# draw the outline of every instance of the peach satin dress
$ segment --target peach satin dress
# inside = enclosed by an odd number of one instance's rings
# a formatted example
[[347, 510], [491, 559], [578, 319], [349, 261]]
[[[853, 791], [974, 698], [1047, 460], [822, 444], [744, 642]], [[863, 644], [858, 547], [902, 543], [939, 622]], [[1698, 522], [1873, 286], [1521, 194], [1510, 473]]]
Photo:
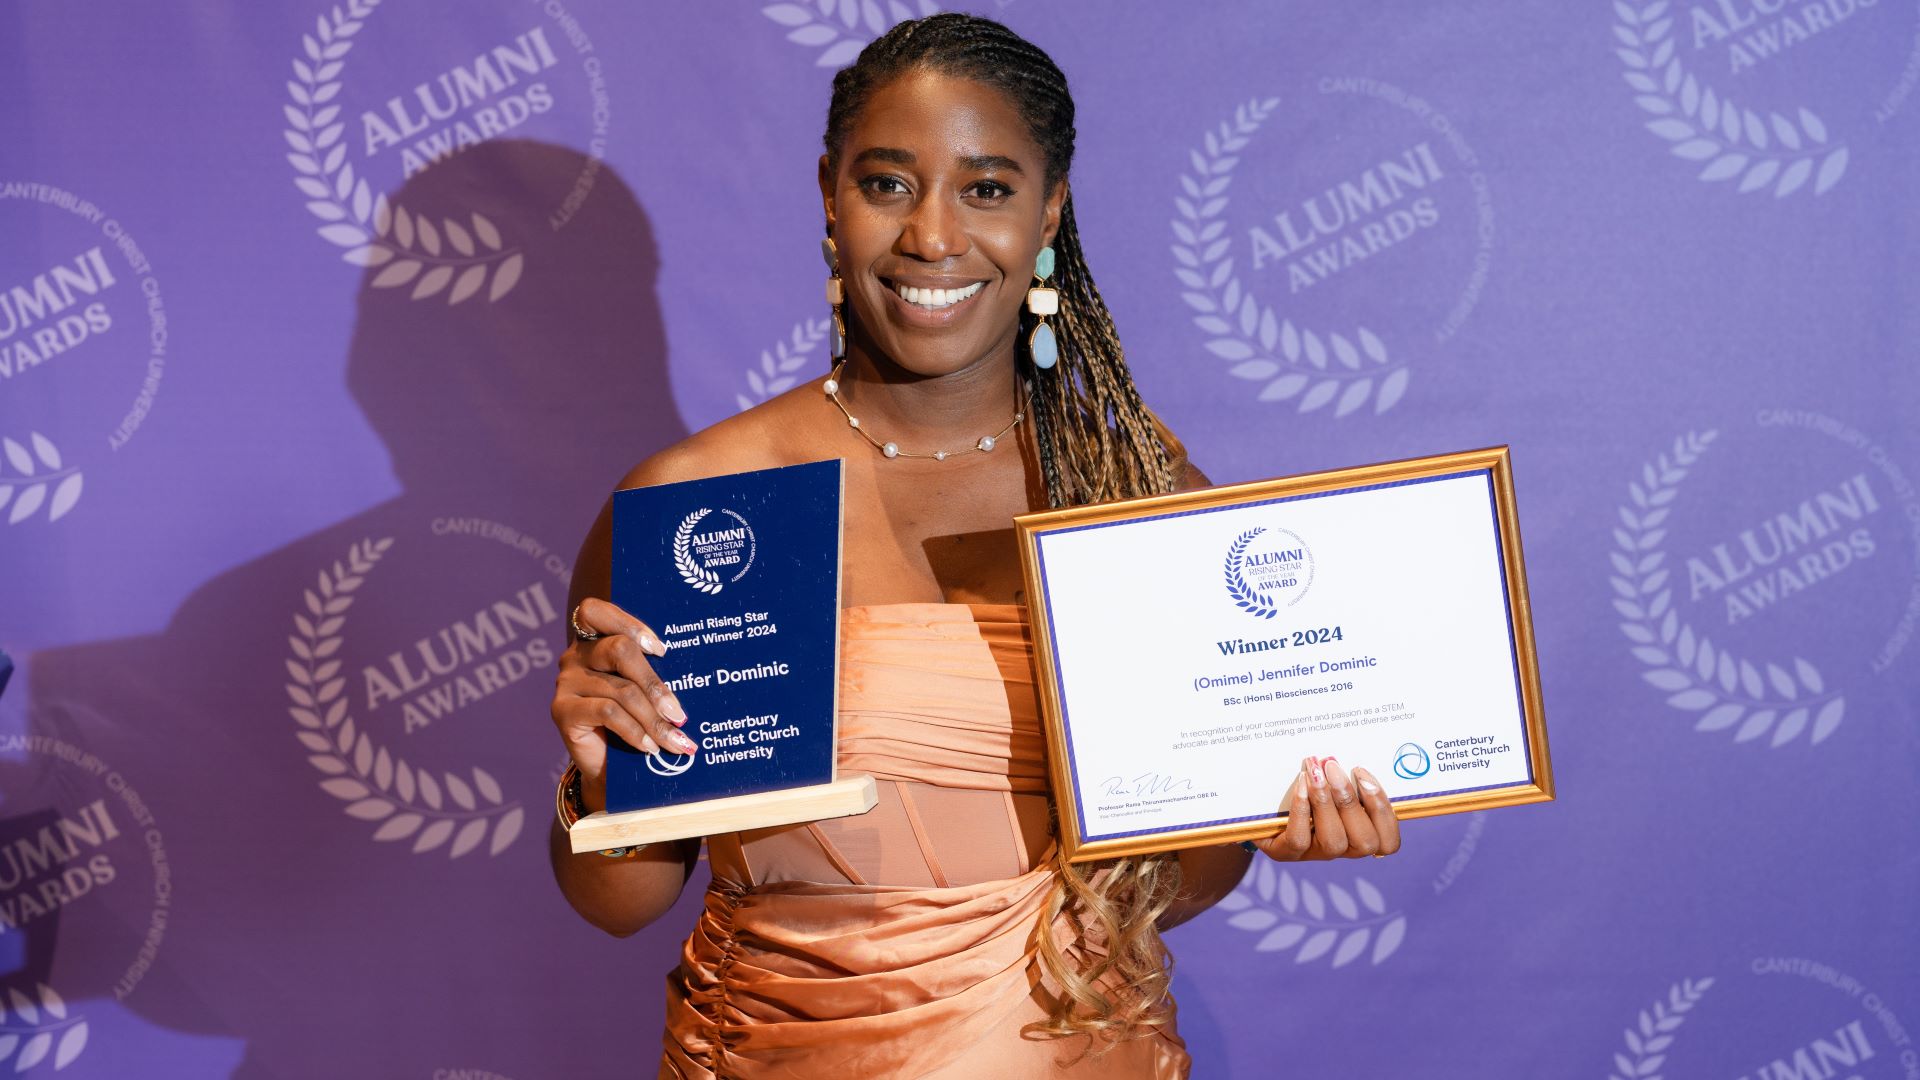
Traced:
[[663, 1077], [711, 1078], [1100, 1077], [1104, 1080], [1174, 1080], [1189, 1074], [1185, 1046], [1173, 1032], [1127, 1041], [1100, 1058], [1079, 1057], [1088, 1040], [1022, 1037], [1022, 1027], [1047, 1015], [1036, 930], [1053, 885], [1045, 765], [1027, 626], [1018, 606], [923, 603], [848, 608], [843, 614], [839, 733], [839, 768], [874, 775], [879, 782], [879, 804], [865, 816], [707, 838], [712, 875], [704, 910], [669, 981]]

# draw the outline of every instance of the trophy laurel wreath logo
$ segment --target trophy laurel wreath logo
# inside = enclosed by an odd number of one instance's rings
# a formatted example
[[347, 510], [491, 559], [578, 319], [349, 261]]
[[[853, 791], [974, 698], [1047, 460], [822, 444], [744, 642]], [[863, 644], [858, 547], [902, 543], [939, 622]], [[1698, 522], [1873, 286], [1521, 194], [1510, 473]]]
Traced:
[[1384, 341], [1366, 327], [1356, 327], [1352, 337], [1300, 328], [1257, 299], [1236, 274], [1224, 213], [1229, 203], [1226, 192], [1244, 148], [1280, 102], [1278, 98], [1252, 100], [1237, 107], [1231, 119], [1204, 133], [1201, 148], [1189, 150], [1193, 173], [1180, 176], [1181, 193], [1173, 200], [1178, 216], [1172, 220], [1174, 272], [1185, 290], [1181, 295], [1212, 354], [1230, 363], [1230, 375], [1262, 384], [1256, 400], [1267, 402], [1298, 399], [1297, 410], [1305, 414], [1334, 402], [1334, 416], [1343, 418], [1371, 400], [1375, 414], [1384, 413], [1401, 399], [1410, 377], [1409, 367], [1393, 365]]
[[[714, 512], [709, 508], [702, 508], [688, 514], [675, 530], [671, 547], [675, 568], [683, 582], [701, 593], [716, 595], [728, 584], [739, 581], [750, 570], [756, 550], [756, 541], [751, 528], [743, 517], [731, 510], [723, 509], [719, 513], [732, 520], [732, 525], [696, 535], [696, 528]], [[737, 565], [739, 569], [724, 579], [714, 566], [731, 567]]]
[[78, 467], [64, 466], [62, 455], [51, 441], [37, 431], [29, 434], [32, 452], [13, 438], [0, 437], [0, 511], [6, 511], [8, 525], [18, 524], [45, 507], [48, 522], [57, 521], [75, 506], [83, 490], [83, 473]]
[[286, 84], [292, 103], [284, 104], [286, 159], [295, 171], [294, 184], [307, 199], [306, 210], [324, 223], [316, 228], [320, 236], [343, 249], [343, 261], [366, 268], [383, 267], [370, 283], [375, 288], [396, 288], [412, 283], [411, 299], [420, 300], [444, 293], [448, 304], [458, 304], [485, 290], [490, 303], [511, 292], [522, 274], [525, 260], [519, 249], [506, 246], [494, 222], [475, 212], [465, 222], [412, 213], [372, 190], [347, 159], [346, 123], [336, 100], [344, 86], [341, 76], [356, 36], [382, 0], [353, 0], [318, 16], [314, 33], [301, 35], [302, 55], [291, 60], [295, 79]]
[[1618, 624], [1634, 657], [1648, 667], [1642, 678], [1667, 695], [1667, 703], [1677, 710], [1699, 714], [1694, 729], [1703, 732], [1732, 731], [1735, 742], [1747, 742], [1771, 735], [1769, 746], [1778, 748], [1806, 732], [1812, 745], [1827, 739], [1840, 723], [1846, 707], [1843, 693], [1829, 690], [1816, 667], [1796, 657], [1789, 668], [1769, 661], [1763, 668], [1718, 646], [1683, 622], [1674, 608], [1670, 574], [1661, 545], [1667, 534], [1666, 524], [1689, 470], [1719, 436], [1716, 430], [1679, 435], [1671, 449], [1643, 465], [1640, 476], [1628, 484], [1629, 502], [1618, 507], [1619, 524], [1612, 530], [1617, 550], [1611, 553], [1613, 606], [1625, 621]]
[[315, 586], [303, 589], [302, 608], [293, 615], [295, 633], [288, 638], [293, 654], [285, 663], [292, 681], [286, 684], [298, 741], [309, 752], [308, 761], [321, 775], [320, 789], [340, 800], [348, 817], [382, 824], [372, 833], [376, 841], [391, 842], [412, 838], [412, 852], [423, 853], [445, 846], [453, 859], [468, 854], [491, 836], [487, 853], [496, 857], [516, 840], [524, 825], [524, 808], [506, 801], [498, 780], [477, 766], [470, 770], [471, 782], [454, 772], [435, 773], [412, 765], [372, 741], [349, 714], [340, 652], [346, 616], [366, 578], [395, 542], [389, 538], [364, 539], [350, 546], [346, 558], [320, 570]]

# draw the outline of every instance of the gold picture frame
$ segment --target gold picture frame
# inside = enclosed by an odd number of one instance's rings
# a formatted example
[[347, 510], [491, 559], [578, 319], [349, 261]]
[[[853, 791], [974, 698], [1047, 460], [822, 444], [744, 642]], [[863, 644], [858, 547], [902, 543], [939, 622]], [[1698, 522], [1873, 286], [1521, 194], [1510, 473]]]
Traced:
[[[1065, 858], [1076, 862], [1261, 838], [1275, 834], [1286, 822], [1286, 813], [1193, 826], [1143, 830], [1139, 835], [1088, 839], [1081, 834], [1084, 820], [1074, 773], [1075, 753], [1059, 669], [1055, 621], [1041, 547], [1044, 537], [1063, 530], [1145, 521], [1246, 506], [1481, 474], [1488, 480], [1507, 609], [1511, 664], [1514, 669], [1529, 778], [1522, 783], [1395, 800], [1395, 810], [1402, 820], [1552, 800], [1554, 789], [1509, 451], [1505, 445], [1022, 515], [1015, 519], [1034, 637], [1041, 709], [1049, 754], [1049, 769]], [[1291, 780], [1290, 769], [1276, 769], [1274, 797], [1276, 808]], [[1153, 612], [1141, 612], [1141, 621], [1151, 623]]]

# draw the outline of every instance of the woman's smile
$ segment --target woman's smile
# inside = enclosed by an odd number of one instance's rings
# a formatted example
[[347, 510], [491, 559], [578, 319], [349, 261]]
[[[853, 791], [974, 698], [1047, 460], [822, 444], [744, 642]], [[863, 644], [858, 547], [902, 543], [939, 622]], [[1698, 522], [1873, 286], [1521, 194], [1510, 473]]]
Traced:
[[879, 279], [893, 299], [892, 308], [907, 325], [924, 327], [945, 326], [962, 317], [976, 305], [970, 302], [984, 290], [986, 281], [921, 280], [917, 282], [883, 277]]

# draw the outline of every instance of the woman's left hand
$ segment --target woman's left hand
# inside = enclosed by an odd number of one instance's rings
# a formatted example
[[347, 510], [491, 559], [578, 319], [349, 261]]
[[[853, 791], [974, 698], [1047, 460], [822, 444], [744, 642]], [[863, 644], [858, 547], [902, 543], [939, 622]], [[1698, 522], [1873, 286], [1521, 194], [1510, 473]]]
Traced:
[[1400, 849], [1399, 825], [1394, 809], [1377, 780], [1365, 768], [1356, 768], [1351, 775], [1332, 757], [1321, 759], [1307, 758], [1287, 797], [1288, 822], [1277, 835], [1253, 842], [1266, 855], [1278, 861], [1324, 860], [1389, 855]]

